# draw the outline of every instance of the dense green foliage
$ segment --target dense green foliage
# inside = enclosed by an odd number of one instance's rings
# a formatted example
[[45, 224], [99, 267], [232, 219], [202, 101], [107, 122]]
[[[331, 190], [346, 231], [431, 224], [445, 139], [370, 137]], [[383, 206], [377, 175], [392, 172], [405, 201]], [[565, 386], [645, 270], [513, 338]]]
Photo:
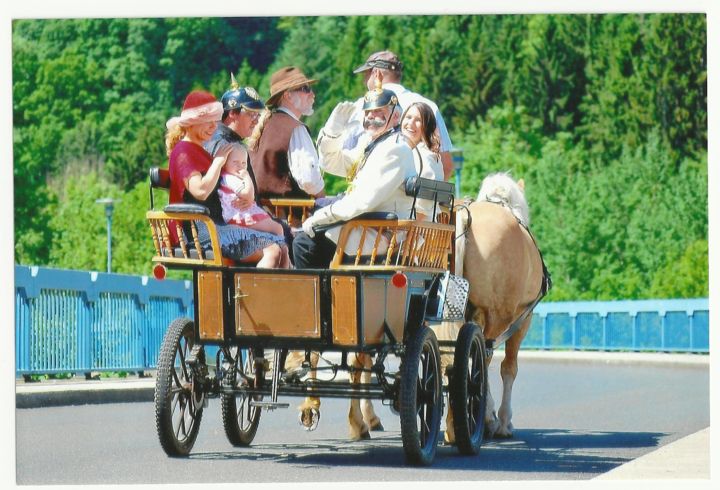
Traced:
[[[404, 84], [439, 103], [455, 145], [464, 149], [463, 193], [474, 196], [484, 175], [503, 170], [525, 179], [533, 226], [556, 285], [549, 299], [603, 299], [707, 296], [708, 274], [706, 19], [704, 15], [532, 15], [146, 19], [23, 20], [13, 22], [13, 63], [15, 242], [16, 262], [68, 268], [105, 270], [105, 217], [95, 199], [108, 196], [120, 199], [113, 220], [113, 269], [129, 273], [148, 273], [151, 246], [144, 216], [148, 198], [146, 168], [165, 162], [163, 138], [165, 119], [177, 113], [188, 90], [203, 87], [219, 95], [228, 87], [230, 71], [268, 97], [270, 73], [283, 65], [299, 65], [309, 77], [317, 78], [315, 113], [306, 122], [315, 135], [337, 102], [358, 97], [365, 90], [361, 79], [351, 73], [373, 51], [392, 48], [405, 63]], [[327, 179], [330, 191], [342, 188], [343, 181]]]

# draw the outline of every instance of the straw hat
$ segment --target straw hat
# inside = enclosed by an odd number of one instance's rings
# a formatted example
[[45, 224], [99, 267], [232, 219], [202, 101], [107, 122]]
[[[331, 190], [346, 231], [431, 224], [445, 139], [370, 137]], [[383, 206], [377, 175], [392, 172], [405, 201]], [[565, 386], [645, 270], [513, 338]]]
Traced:
[[270, 82], [270, 96], [265, 104], [270, 107], [276, 106], [280, 98], [284, 92], [301, 87], [301, 86], [314, 84], [318, 81], [314, 79], [308, 79], [299, 68], [292, 66], [281, 68], [281, 69], [272, 74]]

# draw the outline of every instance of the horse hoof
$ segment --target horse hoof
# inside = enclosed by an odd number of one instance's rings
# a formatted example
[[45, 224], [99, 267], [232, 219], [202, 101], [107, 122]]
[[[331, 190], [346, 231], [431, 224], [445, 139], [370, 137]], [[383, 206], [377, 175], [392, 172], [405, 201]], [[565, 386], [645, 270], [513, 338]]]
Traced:
[[513, 435], [512, 431], [506, 430], [498, 430], [498, 431], [494, 433], [492, 437], [495, 439], [510, 439], [514, 436]]
[[456, 444], [456, 440], [455, 442], [454, 437], [452, 438], [448, 436], [447, 432], [446, 432], [443, 438], [443, 445], [448, 446], [455, 446]]
[[318, 426], [320, 417], [320, 413], [318, 409], [314, 408], [308, 408], [303, 410], [299, 414], [299, 421], [300, 423], [306, 431], [314, 431]]
[[367, 440], [371, 439], [371, 435], [370, 435], [369, 431], [361, 434], [357, 440], [359, 441], [363, 440]]
[[382, 423], [378, 421], [376, 424], [370, 427], [370, 431], [382, 432], [384, 431], [384, 427]]

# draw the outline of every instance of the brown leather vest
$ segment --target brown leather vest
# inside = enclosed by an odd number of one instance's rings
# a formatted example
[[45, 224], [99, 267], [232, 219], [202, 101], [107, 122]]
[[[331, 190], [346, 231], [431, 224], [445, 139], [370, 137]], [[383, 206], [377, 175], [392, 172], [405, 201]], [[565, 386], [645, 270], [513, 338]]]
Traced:
[[291, 136], [294, 129], [303, 124], [282, 111], [277, 111], [267, 120], [258, 144], [257, 150], [250, 151], [250, 158], [253, 164], [257, 184], [258, 196], [263, 197], [280, 196], [309, 197], [306, 193], [300, 190], [290, 171], [288, 161], [288, 149]]

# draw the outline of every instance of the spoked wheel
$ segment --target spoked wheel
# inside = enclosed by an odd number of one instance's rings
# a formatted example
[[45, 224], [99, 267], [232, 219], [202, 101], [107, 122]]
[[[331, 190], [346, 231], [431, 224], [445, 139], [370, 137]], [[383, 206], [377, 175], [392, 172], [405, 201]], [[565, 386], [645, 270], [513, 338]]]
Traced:
[[402, 363], [400, 391], [400, 415], [402, 440], [407, 462], [416, 465], [430, 465], [434, 459], [439, 437], [442, 412], [442, 381], [438, 343], [433, 331], [425, 327], [420, 327], [411, 337], [406, 348], [406, 353]]
[[[261, 413], [261, 407], [250, 406], [252, 400], [259, 401], [263, 399], [261, 395], [251, 396], [245, 393], [228, 393], [222, 395], [221, 403], [223, 424], [227, 438], [235, 446], [249, 446], [256, 435]], [[235, 368], [234, 372], [235, 376], [231, 387], [236, 388], [249, 387], [247, 375], [253, 374], [255, 370], [255, 358], [252, 349], [232, 349], [231, 353], [238, 353], [234, 358]]]
[[[196, 439], [202, 417], [204, 396], [187, 361], [195, 342], [193, 322], [186, 318], [178, 318], [171, 323], [163, 340], [158, 361], [154, 399], [156, 415], [156, 428], [162, 448], [170, 456], [187, 456], [192, 448]], [[204, 362], [204, 352], [200, 351], [197, 357], [197, 362]]]
[[484, 336], [480, 327], [474, 323], [466, 323], [459, 332], [455, 349], [453, 374], [450, 384], [450, 402], [454, 416], [454, 428], [457, 446], [461, 454], [468, 455], [476, 455], [479, 451], [483, 440], [485, 409], [486, 411], [488, 376], [486, 366], [486, 356]]

